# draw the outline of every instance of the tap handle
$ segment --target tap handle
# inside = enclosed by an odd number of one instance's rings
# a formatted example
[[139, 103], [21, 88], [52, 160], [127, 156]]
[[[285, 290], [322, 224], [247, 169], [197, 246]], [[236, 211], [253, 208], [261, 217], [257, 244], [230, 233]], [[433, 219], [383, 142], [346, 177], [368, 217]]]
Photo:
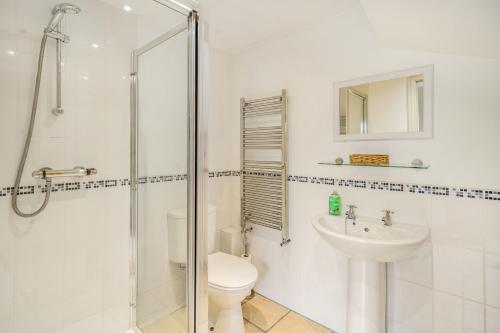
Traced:
[[348, 205], [347, 204], [348, 210], [345, 212], [346, 216], [350, 216], [355, 214], [354, 209], [358, 207], [355, 205]]
[[393, 211], [389, 209], [385, 209], [381, 211], [387, 215], [385, 216], [391, 215], [389, 214], [394, 214], [394, 211]]

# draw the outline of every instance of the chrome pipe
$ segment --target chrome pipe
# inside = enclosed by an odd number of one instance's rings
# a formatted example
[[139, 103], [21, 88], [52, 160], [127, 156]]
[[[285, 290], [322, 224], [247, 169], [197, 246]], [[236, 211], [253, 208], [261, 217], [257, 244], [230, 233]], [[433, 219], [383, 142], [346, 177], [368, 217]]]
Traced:
[[266, 116], [270, 115], [281, 114], [281, 111], [277, 110], [279, 111], [261, 111], [257, 113], [258, 112], [252, 113], [245, 113], [243, 114], [243, 118], [248, 118], [260, 116]]
[[286, 166], [280, 165], [282, 166], [272, 165], [257, 165], [253, 166], [247, 166], [242, 169], [241, 172], [246, 175], [254, 175], [255, 172], [261, 172], [262, 169], [266, 174], [266, 176], [275, 176], [275, 177], [279, 176], [282, 172], [286, 171]]
[[265, 202], [268, 202], [275, 205], [281, 205], [281, 200], [277, 200], [276, 197], [263, 197], [265, 196], [256, 195], [252, 193], [247, 193], [245, 194], [244, 194], [248, 199], [256, 201], [259, 200], [261, 200]]
[[249, 216], [247, 221], [254, 224], [263, 225], [270, 228], [278, 230], [281, 230], [281, 226], [278, 218], [278, 223], [275, 219], [270, 219], [259, 216]]
[[253, 160], [245, 160], [244, 159], [243, 164], [254, 164], [271, 165], [276, 165], [283, 166], [283, 163], [280, 161], [271, 161]]
[[282, 130], [275, 129], [259, 128], [255, 128], [257, 129], [247, 130], [243, 130], [243, 135], [270, 135], [275, 134], [273, 135], [279, 134], [283, 134]]
[[270, 191], [281, 192], [282, 188], [283, 187], [278, 184], [273, 184], [257, 183], [253, 183], [245, 182], [243, 183], [243, 187], [244, 189], [253, 190], [260, 190], [265, 191], [269, 190]]
[[[56, 40], [56, 104], [56, 108], [52, 109], [52, 113], [57, 116], [63, 115], [64, 111], [62, 107], [61, 87], [62, 75], [62, 40], [58, 38]], [[59, 22], [56, 28], [56, 32], [60, 34], [61, 23]]]
[[259, 101], [258, 102], [252, 101], [246, 101], [244, 107], [245, 108], [249, 108], [259, 106], [274, 105], [282, 107], [283, 106], [282, 104], [281, 97], [279, 97], [277, 98]]
[[281, 199], [282, 190], [274, 190], [267, 188], [263, 188], [261, 189], [253, 187], [245, 187], [243, 188], [244, 194], [259, 196], [261, 196], [264, 198], [270, 198], [276, 200], [278, 203]]
[[262, 169], [268, 176], [272, 176], [276, 177], [280, 176], [283, 170], [284, 169], [282, 165], [262, 165], [258, 164], [252, 165], [254, 164], [250, 165], [245, 165], [243, 169], [242, 170], [242, 175], [245, 176], [255, 176], [254, 172], [261, 172]]
[[283, 188], [279, 185], [281, 184], [268, 184], [261, 182], [243, 182], [243, 189], [262, 188], [270, 190], [279, 191], [283, 190], [281, 189]]
[[256, 112], [265, 111], [280, 111], [281, 113], [282, 109], [281, 106], [277, 105], [264, 105], [260, 106], [256, 106], [251, 108], [245, 108], [243, 111], [244, 114], [252, 113]]
[[281, 144], [283, 136], [279, 132], [278, 134], [272, 133], [270, 133], [266, 135], [262, 134], [247, 134], [243, 136], [243, 140], [246, 141], [250, 141], [254, 140], [266, 142], [277, 142]]
[[58, 170], [54, 170], [45, 167], [35, 171], [32, 173], [32, 177], [36, 179], [44, 179], [44, 180], [48, 179], [66, 177], [81, 177], [93, 175], [97, 175], [97, 169], [93, 168], [76, 167], [72, 169]]
[[242, 141], [250, 143], [255, 142], [265, 143], [281, 145], [282, 140], [281, 139], [281, 134], [279, 137], [267, 136], [269, 137], [259, 136], [255, 137], [251, 136], [244, 136]]
[[257, 210], [257, 212], [261, 211], [264, 213], [271, 214], [281, 216], [281, 208], [279, 207], [263, 207], [262, 205], [253, 203], [251, 202], [246, 202], [245, 212], [250, 212], [254, 210]]
[[244, 139], [243, 142], [244, 145], [257, 145], [261, 146], [263, 145], [268, 146], [268, 145], [272, 146], [277, 145], [275, 146], [280, 146], [279, 149], [281, 149], [281, 145], [279, 141], [266, 140], [262, 139]]
[[281, 175], [282, 170], [277, 170], [267, 169], [264, 167], [253, 168], [251, 167], [247, 167], [243, 169], [242, 170], [242, 174], [243, 176], [254, 177], [256, 176], [261, 177], [268, 177], [266, 178], [272, 177], [277, 178], [275, 177], [280, 177]]
[[274, 100], [276, 99], [281, 100], [282, 96], [273, 96], [269, 97], [262, 98], [250, 99], [244, 99], [244, 104], [248, 104], [261, 102], [265, 101]]
[[[281, 149], [281, 145], [275, 141], [253, 141], [243, 140], [243, 145], [246, 147], [251, 147], [255, 146], [262, 147], [260, 146], [273, 147], [277, 147], [274, 149]], [[271, 148], [266, 148], [269, 149]]]
[[257, 187], [261, 187], [272, 190], [276, 189], [277, 190], [281, 190], [282, 188], [280, 184], [278, 183], [274, 183], [270, 184], [263, 182], [249, 182], [247, 181], [242, 183], [243, 187], [243, 189], [248, 188]]
[[[242, 170], [245, 173], [244, 176], [250, 176], [269, 177], [273, 177], [275, 178], [280, 176], [282, 171], [283, 170], [269, 169], [264, 167], [250, 168], [247, 167]], [[256, 174], [254, 173], [267, 173], [267, 175]]]
[[280, 197], [282, 193], [281, 189], [264, 188], [252, 187], [244, 186], [244, 193], [248, 194], [252, 194], [266, 196], [271, 196]]
[[243, 184], [244, 184], [253, 185], [251, 184], [260, 185], [267, 185], [269, 186], [282, 188], [281, 179], [277, 177], [275, 178], [277, 179], [273, 179], [251, 178], [253, 179], [248, 178], [244, 178], [243, 180]]
[[277, 111], [281, 112], [282, 110], [282, 108], [278, 106], [268, 105], [266, 106], [265, 106], [249, 108], [244, 109], [243, 112], [245, 114], [249, 114], [266, 111]]
[[269, 132], [267, 133], [245, 133], [242, 137], [243, 140], [265, 140], [276, 141], [281, 142], [283, 139], [283, 134], [281, 133], [275, 133]]
[[263, 182], [267, 183], [274, 182], [282, 187], [281, 180], [281, 169], [277, 168], [268, 168], [270, 169], [262, 168], [246, 168], [242, 173], [243, 180], [248, 180], [249, 182], [254, 180]]
[[244, 169], [245, 170], [253, 170], [257, 169], [258, 170], [260, 169], [269, 170], [269, 172], [277, 171], [281, 171], [283, 168], [283, 166], [281, 165], [270, 165], [252, 164], [245, 164]]
[[272, 229], [279, 230], [281, 230], [280, 227], [274, 224], [260, 220], [256, 219], [255, 219], [248, 220], [248, 223], [251, 223], [262, 226]]
[[248, 184], [248, 182], [257, 181], [269, 183], [273, 185], [277, 185], [282, 186], [281, 181], [281, 176], [254, 176], [244, 175], [243, 179], [241, 180], [245, 181], [246, 180]]
[[283, 132], [279, 131], [269, 131], [267, 132], [254, 132], [244, 133], [243, 136], [244, 138], [255, 137], [263, 137], [267, 138], [272, 137], [279, 137], [281, 140]]
[[282, 148], [278, 146], [264, 145], [255, 145], [243, 144], [244, 147], [248, 149], [280, 149]]
[[282, 127], [280, 126], [268, 126], [266, 127], [248, 127], [243, 129], [242, 131], [245, 132], [256, 131], [273, 130], [277, 130], [282, 131]]
[[282, 130], [269, 128], [257, 128], [253, 129], [247, 129], [242, 131], [243, 133], [243, 135], [260, 135], [279, 134], [283, 134]]
[[261, 209], [264, 208], [269, 210], [272, 211], [280, 210], [281, 208], [279, 205], [268, 202], [256, 200], [248, 199], [247, 199], [243, 201], [249, 208], [254, 207], [260, 207]]
[[247, 188], [257, 187], [261, 188], [272, 189], [280, 189], [281, 191], [282, 187], [281, 184], [277, 182], [254, 181], [253, 181], [243, 181], [242, 184], [244, 189]]
[[252, 217], [253, 216], [257, 217], [260, 216], [271, 219], [271, 220], [276, 218], [277, 219], [281, 219], [281, 214], [267, 211], [259, 210], [259, 208], [254, 208], [252, 209], [245, 209], [245, 215], [248, 216]]

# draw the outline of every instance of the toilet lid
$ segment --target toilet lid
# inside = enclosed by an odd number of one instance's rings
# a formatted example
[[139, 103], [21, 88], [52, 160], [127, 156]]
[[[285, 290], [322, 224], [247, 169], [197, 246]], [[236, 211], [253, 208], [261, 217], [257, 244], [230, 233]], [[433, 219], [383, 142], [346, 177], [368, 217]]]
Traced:
[[258, 274], [256, 268], [250, 263], [238, 257], [221, 252], [217, 252], [208, 256], [208, 284], [222, 288], [241, 288], [249, 285], [255, 282], [257, 279]]

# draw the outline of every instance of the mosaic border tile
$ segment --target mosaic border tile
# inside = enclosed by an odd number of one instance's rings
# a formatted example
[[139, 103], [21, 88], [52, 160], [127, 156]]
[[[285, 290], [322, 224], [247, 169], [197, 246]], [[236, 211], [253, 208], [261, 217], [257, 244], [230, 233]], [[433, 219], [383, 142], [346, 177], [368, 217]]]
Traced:
[[[117, 179], [88, 180], [63, 182], [59, 183], [53, 183], [51, 189], [51, 193], [76, 191], [83, 190], [89, 190], [107, 188], [113, 188], [117, 187], [130, 186], [130, 178], [120, 178]], [[152, 184], [172, 182], [183, 181], [187, 179], [187, 174], [175, 174], [171, 175], [147, 176], [139, 177], [138, 182], [141, 184]], [[46, 193], [47, 189], [45, 185], [37, 184], [39, 185], [30, 185], [20, 186], [18, 193], [19, 196], [28, 195], [32, 195], [42, 193]], [[219, 171], [209, 172], [209, 178], [232, 177], [239, 177], [241, 173], [240, 171], [229, 170], [227, 171]], [[0, 188], [0, 199], [12, 195], [14, 190], [14, 186], [9, 186]]]
[[[401, 192], [411, 193], [417, 195], [427, 195], [451, 197], [467, 199], [479, 199], [491, 201], [500, 201], [500, 191], [456, 186], [447, 186], [414, 184], [410, 184], [397, 182], [350, 179], [297, 175], [288, 175], [288, 181], [291, 182], [354, 188], [380, 191]], [[129, 178], [121, 178], [119, 179], [87, 180], [66, 182], [53, 184], [51, 190], [53, 193], [58, 192], [65, 192], [129, 186], [130, 182]], [[187, 180], [187, 174], [175, 174], [171, 175], [145, 176], [139, 178], [139, 184], [152, 184], [182, 181]], [[26, 185], [19, 188], [19, 195], [33, 195], [39, 193], [45, 193], [46, 189], [45, 185]], [[208, 178], [238, 177], [242, 174], [240, 170], [226, 170], [224, 171], [212, 171], [208, 173]], [[0, 188], [0, 199], [12, 195], [14, 188], [12, 186]]]
[[235, 170], [228, 170], [226, 171], [213, 171], [208, 173], [209, 178], [213, 178], [228, 177], [235, 176], [239, 177], [241, 175], [241, 171]]
[[500, 201], [500, 191], [496, 190], [488, 190], [473, 188], [450, 186], [426, 185], [399, 183], [401, 182], [378, 181], [336, 178], [289, 175], [287, 180], [290, 182], [317, 184], [321, 184], [333, 186], [346, 187], [396, 192], [405, 192], [409, 193], [439, 196], [444, 196], [471, 199], [481, 199], [493, 201]]

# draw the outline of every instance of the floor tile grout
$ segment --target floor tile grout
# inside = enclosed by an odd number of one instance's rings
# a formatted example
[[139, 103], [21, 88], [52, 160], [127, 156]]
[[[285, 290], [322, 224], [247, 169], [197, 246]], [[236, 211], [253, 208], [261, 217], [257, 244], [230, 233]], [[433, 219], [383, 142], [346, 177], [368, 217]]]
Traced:
[[291, 310], [287, 308], [288, 311], [280, 318], [266, 331], [263, 332], [269, 332], [281, 321], [289, 314], [290, 314]]

